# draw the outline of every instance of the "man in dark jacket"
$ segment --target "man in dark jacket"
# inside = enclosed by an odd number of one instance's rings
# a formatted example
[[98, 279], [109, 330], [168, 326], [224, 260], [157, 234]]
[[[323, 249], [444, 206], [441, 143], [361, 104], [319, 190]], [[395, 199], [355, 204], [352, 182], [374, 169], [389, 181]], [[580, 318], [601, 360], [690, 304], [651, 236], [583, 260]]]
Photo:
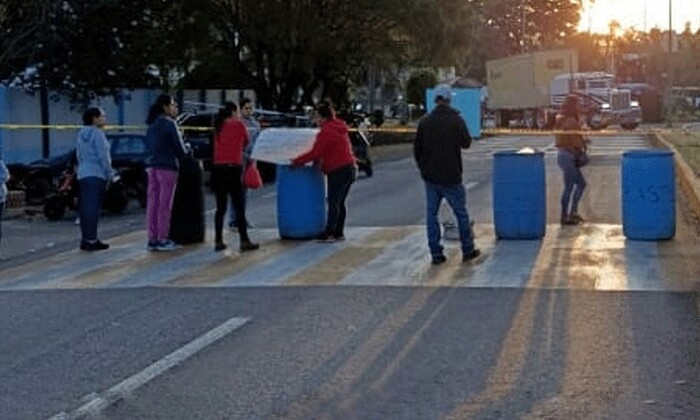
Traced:
[[469, 216], [466, 207], [466, 192], [462, 180], [462, 168], [461, 149], [469, 148], [472, 140], [465, 123], [458, 111], [450, 106], [452, 92], [448, 85], [440, 84], [434, 90], [435, 109], [420, 121], [414, 143], [414, 153], [417, 164], [426, 187], [426, 219], [428, 242], [433, 264], [440, 264], [446, 261], [441, 240], [438, 212], [443, 198], [447, 200], [457, 219], [464, 262], [473, 260], [480, 255], [480, 251], [474, 247], [474, 241], [471, 233]]

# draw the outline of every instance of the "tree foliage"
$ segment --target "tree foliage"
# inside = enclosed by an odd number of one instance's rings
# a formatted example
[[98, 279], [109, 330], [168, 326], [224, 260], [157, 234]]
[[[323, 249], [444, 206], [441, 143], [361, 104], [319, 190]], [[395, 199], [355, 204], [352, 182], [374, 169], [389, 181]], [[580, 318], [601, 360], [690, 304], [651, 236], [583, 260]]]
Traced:
[[[625, 77], [659, 81], [669, 60], [692, 71], [679, 71], [675, 80], [698, 84], [699, 40], [689, 29], [682, 35], [679, 53], [672, 57], [663, 49], [664, 35], [657, 30], [646, 33], [630, 30], [620, 35], [613, 31], [605, 35], [576, 33], [582, 0], [172, 0], [168, 1], [134, 0], [127, 2], [116, 0], [4, 0], [0, 5], [0, 80], [33, 89], [42, 86], [79, 98], [106, 93], [120, 87], [157, 87], [170, 90], [184, 88], [254, 88], [264, 107], [285, 109], [297, 104], [308, 104], [319, 98], [330, 98], [339, 105], [348, 101], [353, 86], [363, 85], [379, 73], [391, 76], [382, 83], [398, 85], [396, 69], [456, 66], [459, 74], [484, 81], [485, 61], [525, 52], [572, 46], [578, 49], [582, 70], [601, 70], [616, 64]], [[641, 56], [643, 60], [631, 63], [621, 57]]]
[[480, 80], [485, 80], [485, 62], [492, 59], [501, 58], [527, 52], [544, 50], [559, 47], [574, 34], [579, 21], [582, 4], [582, 0], [473, 0], [476, 10], [471, 26], [473, 30], [471, 38], [475, 45], [468, 58], [466, 74]]
[[406, 95], [408, 103], [419, 104], [426, 106], [426, 100], [425, 95], [426, 89], [435, 86], [438, 82], [436, 74], [431, 69], [423, 69], [412, 74], [408, 82]]

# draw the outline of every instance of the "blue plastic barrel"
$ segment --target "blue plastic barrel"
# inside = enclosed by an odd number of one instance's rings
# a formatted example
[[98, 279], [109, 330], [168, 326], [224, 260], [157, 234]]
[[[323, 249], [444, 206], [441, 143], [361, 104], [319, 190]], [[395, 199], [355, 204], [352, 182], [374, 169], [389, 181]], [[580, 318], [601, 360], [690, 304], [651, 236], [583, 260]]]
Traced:
[[284, 239], [309, 239], [314, 238], [323, 233], [325, 227], [326, 207], [326, 190], [325, 177], [318, 166], [305, 166], [297, 168], [292, 168], [288, 165], [278, 165], [276, 178], [277, 194], [277, 218], [280, 237]]
[[515, 151], [503, 151], [494, 153], [493, 170], [493, 207], [495, 234], [498, 239], [540, 239], [545, 235], [546, 221], [546, 190], [544, 152], [524, 153], [519, 153]]
[[671, 151], [659, 149], [650, 150], [632, 150], [623, 153], [621, 166], [622, 214], [623, 233], [626, 238], [633, 240], [666, 240], [675, 237], [676, 215], [675, 172], [673, 155]]

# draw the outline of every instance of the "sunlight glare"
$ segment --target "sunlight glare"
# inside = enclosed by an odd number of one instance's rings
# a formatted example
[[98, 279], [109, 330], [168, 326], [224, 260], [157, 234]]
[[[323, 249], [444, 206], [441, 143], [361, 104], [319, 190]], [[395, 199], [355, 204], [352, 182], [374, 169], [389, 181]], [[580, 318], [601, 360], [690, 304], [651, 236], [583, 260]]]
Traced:
[[[620, 23], [620, 30], [623, 31], [630, 28], [643, 31], [648, 31], [656, 27], [663, 31], [668, 29], [668, 12], [669, 2], [664, 0], [583, 0], [584, 6], [578, 28], [582, 32], [590, 31], [594, 33], [607, 34], [610, 30], [610, 22], [614, 20]], [[673, 15], [673, 28], [680, 33], [684, 30], [686, 22], [690, 23], [692, 32], [698, 31], [700, 27], [700, 0], [671, 0]]]

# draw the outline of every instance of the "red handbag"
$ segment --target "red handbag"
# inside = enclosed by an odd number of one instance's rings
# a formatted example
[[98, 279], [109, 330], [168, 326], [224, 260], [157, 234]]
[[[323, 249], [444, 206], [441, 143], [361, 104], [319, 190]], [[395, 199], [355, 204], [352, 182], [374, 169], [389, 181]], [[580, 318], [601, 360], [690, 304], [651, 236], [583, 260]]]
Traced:
[[243, 183], [246, 188], [251, 189], [257, 189], [263, 187], [263, 181], [255, 161], [251, 161], [246, 167], [243, 176]]

